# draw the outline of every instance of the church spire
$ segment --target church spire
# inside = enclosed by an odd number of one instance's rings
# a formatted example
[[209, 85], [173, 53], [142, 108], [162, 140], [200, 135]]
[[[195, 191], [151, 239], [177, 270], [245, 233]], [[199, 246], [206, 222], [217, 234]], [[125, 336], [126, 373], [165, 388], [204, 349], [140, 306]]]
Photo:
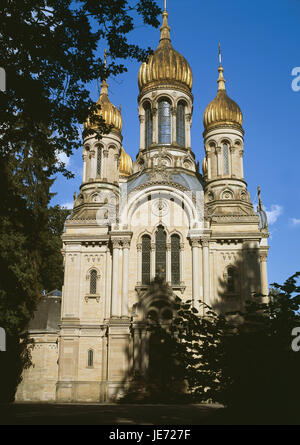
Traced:
[[[102, 82], [101, 85], [100, 97], [106, 95], [104, 96], [108, 96], [108, 85], [106, 80], [107, 74], [106, 76], [107, 60], [107, 49], [105, 49], [104, 54], [104, 61], [105, 73], [105, 77]], [[98, 102], [100, 99], [99, 97], [99, 99]]]
[[162, 25], [160, 29], [161, 33], [160, 42], [169, 41], [169, 42], [171, 41], [170, 36], [170, 28], [168, 24], [168, 15], [166, 7], [166, 0], [165, 0], [164, 5], [164, 10], [162, 15], [163, 17], [163, 21]]
[[222, 55], [221, 57], [221, 46], [219, 42], [219, 69], [218, 67], [219, 76], [217, 81], [218, 83], [218, 91], [226, 91], [225, 84], [225, 80], [223, 76]]

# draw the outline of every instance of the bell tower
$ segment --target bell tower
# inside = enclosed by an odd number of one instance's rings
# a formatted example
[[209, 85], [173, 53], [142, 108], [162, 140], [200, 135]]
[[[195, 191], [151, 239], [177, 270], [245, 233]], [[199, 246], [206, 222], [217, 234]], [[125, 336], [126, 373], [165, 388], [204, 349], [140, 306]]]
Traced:
[[161, 153], [163, 153], [163, 162], [165, 167], [172, 167], [188, 170], [192, 172], [196, 170], [194, 153], [191, 148], [191, 130], [193, 107], [192, 85], [193, 81], [192, 71], [186, 59], [172, 47], [170, 35], [170, 28], [168, 24], [168, 15], [165, 4], [158, 48], [154, 52], [141, 66], [138, 75], [138, 84], [140, 92], [138, 98], [138, 108], [140, 123], [140, 145], [136, 163], [135, 171], [140, 171], [144, 169], [152, 169], [156, 167]]
[[244, 148], [244, 131], [242, 127], [243, 120], [243, 116], [238, 104], [228, 97], [225, 86], [225, 80], [223, 74], [223, 69], [220, 53], [220, 58], [217, 96], [207, 107], [204, 114], [204, 135], [205, 157], [203, 163], [203, 171], [206, 181], [206, 203], [208, 215], [212, 214], [216, 215], [237, 214], [254, 214], [253, 209], [244, 176], [243, 160]]
[[211, 295], [219, 295], [219, 302], [215, 300], [216, 308], [223, 310], [242, 309], [243, 303], [251, 294], [256, 293], [268, 294], [266, 261], [268, 249], [267, 239], [268, 235], [267, 225], [260, 223], [261, 216], [254, 211], [244, 174], [243, 156], [244, 152], [244, 142], [243, 117], [240, 107], [227, 95], [223, 70], [220, 45], [219, 46], [218, 88], [216, 97], [207, 107], [204, 113], [204, 142], [205, 156], [202, 166], [203, 174], [205, 181], [205, 214], [211, 230], [210, 249], [210, 258], [212, 271], [211, 278]]

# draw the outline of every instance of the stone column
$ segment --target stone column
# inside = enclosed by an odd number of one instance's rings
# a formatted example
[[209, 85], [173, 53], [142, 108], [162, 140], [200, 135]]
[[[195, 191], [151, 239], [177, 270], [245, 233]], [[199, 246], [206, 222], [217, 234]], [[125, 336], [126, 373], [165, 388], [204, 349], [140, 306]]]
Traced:
[[177, 140], [176, 127], [176, 109], [175, 107], [171, 107], [171, 139], [172, 145], [176, 144]]
[[119, 170], [120, 158], [119, 154], [114, 154], [114, 182], [118, 182], [119, 178]]
[[153, 121], [153, 143], [158, 143], [158, 117], [157, 108], [152, 107], [154, 108], [152, 109]]
[[230, 171], [229, 172], [232, 178], [237, 176], [236, 173], [237, 173], [234, 167], [234, 163], [235, 153], [236, 150], [235, 147], [231, 147], [230, 150], [230, 160], [229, 167]]
[[156, 262], [155, 253], [156, 247], [155, 243], [151, 243], [151, 259], [150, 257], [151, 264], [150, 277], [151, 281], [154, 280], [156, 272], [155, 268], [156, 264]]
[[187, 148], [191, 148], [191, 132], [192, 116], [191, 114], [187, 114], [185, 115], [185, 119], [186, 137], [185, 145]]
[[239, 150], [240, 162], [240, 172], [241, 178], [244, 178], [243, 160], [243, 150]]
[[148, 365], [148, 359], [147, 342], [148, 344], [147, 332], [144, 327], [141, 333], [141, 371], [144, 375], [146, 373]]
[[198, 311], [199, 309], [199, 240], [197, 239], [193, 239], [191, 240], [192, 246], [192, 275], [193, 273], [192, 281], [192, 285], [193, 307], [195, 307]]
[[90, 177], [90, 170], [91, 170], [90, 166], [91, 164], [90, 153], [88, 150], [86, 153], [86, 167], [85, 182], [88, 182]]
[[184, 286], [184, 250], [185, 246], [184, 243], [180, 243], [180, 285]]
[[87, 178], [86, 180], [86, 176], [87, 160], [87, 156], [85, 152], [82, 157], [83, 161], [83, 176], [82, 181], [83, 183], [86, 182]]
[[111, 271], [111, 254], [109, 249], [107, 246], [106, 257], [106, 269], [105, 288], [105, 318], [109, 318], [111, 309], [110, 308], [110, 299], [109, 297], [111, 289], [110, 287], [111, 285], [111, 276], [112, 278]]
[[90, 170], [89, 175], [90, 179], [95, 179], [96, 175], [96, 152], [94, 149], [90, 151]]
[[217, 163], [217, 176], [221, 176], [221, 147], [216, 147]]
[[126, 239], [123, 243], [123, 255], [122, 276], [122, 308], [121, 313], [122, 317], [128, 317], [128, 289], [129, 267], [129, 253], [130, 241]]
[[145, 147], [145, 116], [141, 114], [139, 115], [140, 125], [140, 150], [143, 150]]
[[204, 301], [206, 304], [210, 304], [210, 275], [209, 254], [209, 240], [204, 238], [202, 238], [202, 244], [203, 266], [203, 297]]
[[142, 283], [142, 244], [140, 243], [138, 244], [137, 245], [137, 284], [139, 287]]
[[138, 328], [136, 327], [134, 328], [133, 341], [133, 363], [134, 373], [136, 373], [140, 371], [140, 332]]
[[266, 251], [262, 251], [259, 253], [260, 265], [261, 285], [261, 292], [264, 297], [268, 296], [269, 292], [268, 287], [267, 266], [267, 258], [268, 252]]
[[210, 180], [211, 178], [211, 154], [212, 156], [211, 152], [208, 152], [207, 155], [207, 179]]
[[112, 282], [112, 294], [111, 315], [113, 317], [118, 317], [119, 315], [119, 297], [118, 299], [119, 293], [119, 250], [121, 246], [120, 240], [114, 239], [112, 240], [113, 246], [113, 261]]
[[103, 172], [102, 179], [105, 181], [107, 181], [107, 173], [108, 155], [109, 153], [107, 149], [103, 150]]
[[172, 281], [171, 276], [171, 244], [169, 241], [166, 245], [167, 251], [167, 264], [166, 277], [166, 281], [170, 286]]

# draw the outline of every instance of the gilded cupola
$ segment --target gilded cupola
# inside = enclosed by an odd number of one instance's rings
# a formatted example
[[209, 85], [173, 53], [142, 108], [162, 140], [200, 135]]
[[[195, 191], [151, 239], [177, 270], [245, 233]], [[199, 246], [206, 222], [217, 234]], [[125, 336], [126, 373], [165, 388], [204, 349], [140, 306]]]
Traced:
[[[101, 89], [100, 96], [96, 104], [100, 105], [101, 109], [97, 110], [97, 114], [102, 117], [105, 121], [107, 125], [113, 125], [114, 129], [121, 133], [122, 127], [122, 120], [121, 111], [110, 102], [108, 95], [108, 85], [105, 79], [101, 84]], [[90, 122], [90, 119], [88, 118], [85, 124], [85, 128], [93, 128], [93, 126]]]
[[126, 153], [123, 147], [121, 147], [121, 151], [119, 168], [119, 172], [120, 176], [129, 176], [133, 173], [132, 172], [133, 161], [130, 155]]
[[242, 129], [243, 117], [241, 110], [237, 103], [228, 97], [225, 86], [225, 80], [223, 76], [223, 68], [220, 60], [220, 65], [218, 69], [219, 73], [218, 81], [218, 90], [216, 98], [208, 105], [204, 113], [203, 121], [205, 130], [207, 130], [213, 127], [221, 125], [232, 126]]
[[168, 14], [166, 10], [163, 11], [163, 22], [160, 30], [161, 32], [160, 42], [158, 47], [153, 54], [149, 56], [148, 60], [141, 65], [138, 76], [138, 83], [140, 92], [144, 92], [154, 87], [170, 85], [173, 87], [180, 87], [190, 92], [192, 88], [193, 80], [192, 70], [184, 57], [173, 48], [170, 37], [170, 28], [168, 25]]

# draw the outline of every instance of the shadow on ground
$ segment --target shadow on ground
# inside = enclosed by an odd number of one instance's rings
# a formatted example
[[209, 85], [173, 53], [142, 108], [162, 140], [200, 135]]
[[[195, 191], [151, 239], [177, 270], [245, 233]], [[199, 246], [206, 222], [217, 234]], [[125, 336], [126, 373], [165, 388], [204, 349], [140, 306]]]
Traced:
[[213, 416], [214, 412], [222, 408], [217, 405], [134, 405], [97, 404], [93, 405], [57, 404], [32, 404], [17, 403], [6, 406], [2, 406], [1, 409], [0, 425], [72, 425], [76, 424], [87, 425], [190, 425], [205, 424], [207, 420]]
[[298, 412], [288, 416], [284, 415], [284, 407], [279, 407], [271, 412], [261, 412], [257, 410], [250, 412], [242, 408], [238, 412], [223, 408], [219, 405], [207, 405], [203, 404], [187, 405], [132, 405], [99, 404], [89, 405], [67, 404], [33, 404], [17, 403], [9, 405], [1, 405], [0, 410], [0, 425], [124, 425], [222, 425], [247, 425], [268, 424], [274, 425], [287, 424], [300, 424]]

